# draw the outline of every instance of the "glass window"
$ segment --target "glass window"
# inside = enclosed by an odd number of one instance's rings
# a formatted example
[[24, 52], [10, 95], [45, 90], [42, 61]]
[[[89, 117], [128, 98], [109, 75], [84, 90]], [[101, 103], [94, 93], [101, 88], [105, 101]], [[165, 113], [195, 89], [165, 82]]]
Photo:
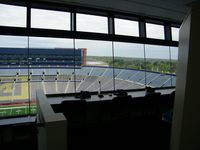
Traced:
[[145, 72], [144, 53], [144, 45], [142, 44], [128, 43], [118, 42], [114, 42], [114, 57], [115, 85], [115, 89], [132, 89], [143, 88], [145, 84], [144, 80], [145, 76]]
[[77, 88], [76, 92], [85, 91], [102, 91], [113, 90], [113, 66], [112, 47], [112, 43], [107, 41], [86, 40], [81, 40], [77, 39], [75, 43], [76, 43], [76, 49], [80, 49], [81, 48], [85, 50], [83, 56], [83, 60], [85, 60], [83, 64], [80, 68], [77, 68], [75, 73], [76, 73], [77, 84], [76, 88]]
[[122, 35], [135, 36], [139, 36], [139, 26], [137, 21], [134, 21], [122, 19], [115, 18], [114, 22], [115, 24], [115, 34]]
[[176, 74], [176, 71], [178, 59], [178, 47], [170, 47], [171, 52], [170, 50], [171, 56], [171, 70], [172, 74]]
[[34, 28], [54, 29], [63, 30], [70, 30], [70, 13], [66, 12], [56, 11], [51, 10], [33, 9], [32, 7], [31, 12], [31, 27]]
[[18, 6], [14, 6], [10, 5], [0, 4], [0, 25], [3, 26], [7, 26], [22, 27], [26, 27], [26, 7]]
[[35, 102], [31, 102], [31, 107], [29, 110], [29, 94], [28, 89], [29, 91], [28, 82], [28, 65], [27, 61], [28, 55], [28, 39], [27, 37], [11, 36], [0, 36], [0, 117], [9, 117], [26, 115], [32, 113], [30, 112], [35, 113], [36, 109]]
[[77, 13], [77, 31], [93, 32], [100, 33], [108, 33], [108, 21], [107, 17], [98, 16], [94, 15], [81, 14]]
[[171, 77], [170, 72], [171, 74], [170, 67], [170, 56], [169, 47], [167, 46], [146, 45], [145, 45], [146, 66], [146, 84], [155, 87], [161, 87], [165, 86], [165, 83], [169, 81], [171, 81]]
[[170, 47], [171, 61], [171, 66], [172, 80], [172, 86], [176, 86], [176, 73], [177, 69], [178, 57], [178, 47]]
[[174, 41], [178, 41], [179, 39], [179, 28], [172, 27], [171, 29], [172, 35], [172, 40]]
[[164, 41], [164, 26], [163, 25], [159, 25], [150, 23], [146, 23], [146, 32], [147, 38], [148, 38], [163, 39]]
[[29, 40], [29, 52], [30, 72], [31, 76], [30, 77], [31, 95], [31, 99], [36, 99], [36, 89], [40, 89], [44, 91], [45, 94], [62, 93], [73, 93], [75, 92], [74, 85], [74, 63], [74, 55], [73, 40], [71, 39], [49, 38], [39, 37], [30, 37]]

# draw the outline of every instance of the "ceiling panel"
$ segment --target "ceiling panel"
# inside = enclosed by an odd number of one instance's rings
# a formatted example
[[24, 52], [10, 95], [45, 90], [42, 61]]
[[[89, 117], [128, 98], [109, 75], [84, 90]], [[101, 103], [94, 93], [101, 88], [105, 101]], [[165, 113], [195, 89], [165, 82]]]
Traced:
[[116, 11], [129, 13], [139, 15], [154, 17], [162, 19], [165, 19], [178, 22], [182, 22], [183, 19], [190, 7], [187, 5], [195, 0], [39, 0], [41, 1], [45, 1], [58, 3], [62, 3], [75, 5], [80, 6], [85, 6], [95, 8], [110, 10]]

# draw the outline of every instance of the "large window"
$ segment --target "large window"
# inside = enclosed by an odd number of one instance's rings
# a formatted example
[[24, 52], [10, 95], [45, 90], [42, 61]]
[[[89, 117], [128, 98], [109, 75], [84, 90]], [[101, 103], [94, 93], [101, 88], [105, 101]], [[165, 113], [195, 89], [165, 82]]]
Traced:
[[115, 89], [133, 89], [140, 88], [144, 87], [144, 84], [140, 84], [140, 82], [144, 80], [145, 76], [145, 72], [144, 53], [144, 45], [142, 44], [128, 43], [118, 42], [114, 42], [114, 57], [115, 77]]
[[164, 41], [164, 26], [163, 25], [159, 25], [150, 23], [146, 23], [146, 34], [148, 38], [163, 39]]
[[37, 9], [33, 9], [32, 7], [31, 12], [31, 27], [34, 28], [54, 29], [63, 30], [70, 30], [70, 13], [66, 12], [56, 11], [49, 10]]
[[114, 22], [115, 28], [115, 34], [120, 35], [136, 36], [139, 36], [139, 26], [137, 21], [134, 21], [122, 19], [115, 18], [115, 24]]
[[[27, 37], [11, 36], [0, 36], [0, 90], [0, 117], [18, 116], [25, 115], [36, 112], [34, 102], [30, 104], [29, 88], [28, 79], [28, 65], [27, 61], [28, 55], [28, 39]], [[18, 68], [20, 67], [21, 69]]]
[[90, 15], [77, 13], [77, 31], [91, 32], [102, 33], [108, 33], [108, 21], [107, 17], [98, 16], [94, 15]]
[[172, 38], [173, 41], [178, 41], [179, 39], [179, 28], [173, 27], [171, 28]]
[[45, 94], [62, 93], [73, 93], [75, 92], [74, 87], [74, 82], [72, 82], [73, 78], [74, 59], [74, 55], [73, 40], [71, 39], [52, 38], [34, 37], [30, 37], [29, 40], [30, 45], [29, 47], [30, 69], [30, 79], [31, 95], [31, 99], [36, 99], [36, 89], [40, 89], [44, 91]]
[[176, 71], [178, 59], [178, 47], [170, 47], [171, 59], [171, 72], [172, 74], [176, 74]]
[[7, 26], [22, 27], [26, 27], [26, 7], [16, 6], [10, 5], [0, 4], [0, 25], [3, 26]]
[[169, 47], [165, 46], [147, 45], [145, 45], [145, 49], [146, 63], [145, 62], [147, 72], [146, 73], [146, 84], [150, 85], [154, 87], [163, 87], [169, 81], [171, 81], [170, 68], [170, 54]]
[[112, 47], [112, 43], [110, 42], [105, 41], [87, 40], [76, 40], [76, 49], [79, 48], [84, 48], [85, 50], [85, 55], [83, 56], [86, 60], [82, 67], [76, 69], [77, 81], [77, 92], [82, 91], [100, 91], [100, 90], [104, 91], [108, 90], [112, 90], [114, 89], [113, 80], [113, 62]]
[[[147, 86], [158, 87], [176, 86], [176, 71], [178, 56], [178, 47], [158, 46], [159, 45], [173, 45], [177, 44], [179, 28], [171, 27], [172, 32], [166, 33], [172, 36], [172, 41], [165, 41], [164, 30], [164, 25], [148, 23], [144, 24], [138, 16], [137, 21], [112, 17], [120, 14], [102, 13], [106, 16], [79, 13], [73, 6], [73, 12], [67, 12], [58, 8], [50, 8], [53, 10], [47, 10], [48, 6], [42, 10], [42, 6], [38, 8], [0, 4], [0, 101], [0, 117], [4, 117], [28, 115], [36, 113], [36, 90], [43, 90], [45, 94], [64, 93], [74, 93], [84, 91], [106, 91], [124, 89], [137, 89]], [[139, 33], [144, 34], [146, 29], [146, 37], [141, 38]], [[153, 43], [158, 45], [151, 45], [145, 43]], [[159, 24], [165, 24], [162, 20]], [[154, 22], [152, 19], [147, 21]], [[27, 18], [30, 14], [31, 18]]]

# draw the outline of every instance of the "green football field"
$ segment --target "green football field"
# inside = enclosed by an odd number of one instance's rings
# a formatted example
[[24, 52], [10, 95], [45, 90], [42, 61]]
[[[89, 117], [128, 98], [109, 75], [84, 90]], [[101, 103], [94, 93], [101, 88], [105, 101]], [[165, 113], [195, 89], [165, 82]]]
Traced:
[[[7, 82], [1, 82], [0, 85], [0, 118], [11, 117], [27, 115], [32, 114], [36, 114], [37, 108], [36, 110], [36, 105], [32, 100], [31, 102], [31, 106], [29, 109], [29, 103], [28, 105], [29, 98], [28, 85], [27, 78], [26, 76], [14, 77], [9, 77], [3, 76], [5, 77], [0, 77], [0, 80], [3, 81], [9, 81]], [[15, 79], [16, 79], [21, 82], [16, 83], [12, 81]], [[5, 101], [8, 101], [8, 104], [4, 105]], [[21, 100], [21, 105], [20, 103]]]
[[31, 114], [36, 114], [37, 110], [37, 109], [36, 105], [32, 105], [34, 106], [30, 106], [30, 109], [29, 106], [16, 106], [4, 107], [0, 107], [0, 118], [9, 117], [19, 116]]

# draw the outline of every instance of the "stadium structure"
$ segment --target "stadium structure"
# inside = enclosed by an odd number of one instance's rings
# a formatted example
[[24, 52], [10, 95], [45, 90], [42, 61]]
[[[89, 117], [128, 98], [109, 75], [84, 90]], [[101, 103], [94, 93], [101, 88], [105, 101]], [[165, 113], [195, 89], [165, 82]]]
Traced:
[[25, 67], [29, 65], [30, 67], [33, 66], [43, 66], [43, 67], [47, 66], [54, 67], [58, 65], [61, 66], [69, 66], [73, 67], [74, 65], [77, 66], [82, 66], [86, 64], [86, 49], [73, 49], [67, 48], [69, 49], [59, 48], [52, 49], [36, 48], [0, 48], [0, 55], [1, 53], [0, 60], [0, 66], [4, 67], [9, 66], [14, 66]]
[[[10, 150], [16, 149], [43, 150], [77, 150], [85, 149], [89, 150], [118, 149], [136, 149], [145, 150], [149, 149], [160, 150], [200, 150], [199, 108], [200, 104], [199, 86], [200, 82], [198, 68], [198, 64], [200, 53], [199, 48], [200, 4], [198, 0], [170, 0], [166, 1], [156, 0], [147, 1], [143, 0], [106, 0], [86, 1], [78, 0], [73, 1], [67, 0], [41, 0], [31, 1], [1, 0], [0, 5], [0, 45], [2, 53], [0, 59], [0, 148]], [[121, 53], [115, 43], [121, 43], [139, 45], [144, 53], [144, 60], [149, 58], [147, 51], [151, 46], [160, 47], [160, 51], [156, 48], [155, 55], [159, 54], [164, 55], [169, 52], [169, 64], [167, 70], [173, 70], [173, 74], [142, 70], [109, 66], [87, 64], [87, 49], [77, 48], [76, 41], [89, 41], [101, 41], [103, 44], [109, 42], [112, 55]], [[74, 48], [55, 49], [47, 48], [25, 48], [30, 46], [32, 38], [43, 39], [36, 42], [49, 42], [45, 39], [62, 41], [62, 39], [70, 39]], [[174, 63], [173, 47], [178, 48], [178, 63]], [[82, 94], [86, 97], [79, 97], [77, 93]], [[91, 96], [91, 92], [97, 92]], [[98, 52], [102, 54], [103, 50]]]
[[[30, 99], [32, 108], [31, 109], [33, 115], [36, 111], [35, 105], [36, 97], [36, 90], [40, 89], [44, 91], [45, 94], [68, 93], [78, 93], [82, 91], [98, 92], [99, 91], [112, 91], [121, 89], [126, 90], [145, 88], [146, 86], [155, 87], [168, 87], [176, 84], [176, 76], [172, 74], [164, 74], [157, 72], [153, 72], [141, 70], [108, 67], [96, 66], [86, 66], [87, 49], [50, 49], [32, 48], [28, 49], [24, 48], [0, 48], [1, 68], [0, 78], [1, 84], [1, 105], [7, 108], [1, 110], [1, 117], [4, 117], [20, 115], [24, 115], [28, 113], [28, 104]], [[29, 52], [29, 57], [26, 56]], [[23, 105], [19, 107], [20, 103]]]

